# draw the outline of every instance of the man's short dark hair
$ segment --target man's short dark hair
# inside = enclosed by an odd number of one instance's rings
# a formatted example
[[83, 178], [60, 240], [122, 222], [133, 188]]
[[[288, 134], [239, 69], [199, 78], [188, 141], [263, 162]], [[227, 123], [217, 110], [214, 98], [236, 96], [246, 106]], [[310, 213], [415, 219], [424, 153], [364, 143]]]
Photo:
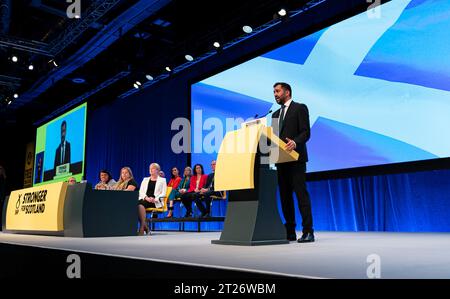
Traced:
[[61, 125], [61, 129], [64, 125], [67, 129], [67, 125], [65, 120], [64, 120]]
[[275, 83], [273, 87], [275, 88], [276, 86], [280, 85], [284, 91], [289, 91], [291, 98], [292, 96], [292, 91], [291, 87], [288, 83], [282, 82], [279, 82]]

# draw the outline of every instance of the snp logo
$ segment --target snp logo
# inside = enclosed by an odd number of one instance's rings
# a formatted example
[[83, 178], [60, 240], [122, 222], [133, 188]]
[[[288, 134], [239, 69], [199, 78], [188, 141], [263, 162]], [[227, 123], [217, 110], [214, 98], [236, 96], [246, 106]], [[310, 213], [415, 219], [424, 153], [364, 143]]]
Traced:
[[15, 211], [15, 215], [19, 214], [21, 202], [21, 198], [22, 194], [19, 194], [18, 196], [18, 200], [16, 202], [15, 209], [16, 207]]
[[71, 3], [68, 7], [66, 11], [67, 17], [72, 19], [73, 18], [77, 18], [78, 20], [81, 16], [81, 0], [66, 0], [67, 3]]

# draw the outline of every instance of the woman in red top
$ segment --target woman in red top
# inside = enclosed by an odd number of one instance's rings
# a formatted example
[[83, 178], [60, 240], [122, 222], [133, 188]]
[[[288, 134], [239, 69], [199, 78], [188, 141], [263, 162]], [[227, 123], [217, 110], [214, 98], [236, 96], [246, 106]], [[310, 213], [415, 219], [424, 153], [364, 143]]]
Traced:
[[184, 217], [192, 217], [192, 202], [196, 197], [200, 195], [200, 190], [205, 186], [207, 179], [207, 175], [204, 174], [204, 167], [200, 164], [196, 164], [194, 167], [194, 174], [190, 180], [190, 186], [188, 192], [182, 195], [181, 199], [183, 204], [186, 208], [186, 213]]
[[173, 201], [175, 196], [176, 190], [180, 184], [181, 178], [179, 174], [179, 169], [178, 171], [177, 167], [173, 167], [171, 171], [171, 178], [167, 186], [172, 188], [172, 190], [168, 198], [169, 202], [168, 213], [167, 218], [171, 218], [173, 213]]

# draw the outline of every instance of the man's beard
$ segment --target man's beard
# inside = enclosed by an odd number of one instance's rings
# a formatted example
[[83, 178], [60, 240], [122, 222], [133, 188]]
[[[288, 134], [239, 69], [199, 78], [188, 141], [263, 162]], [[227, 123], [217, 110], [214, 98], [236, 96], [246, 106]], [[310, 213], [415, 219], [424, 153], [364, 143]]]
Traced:
[[285, 97], [281, 97], [277, 99], [276, 97], [276, 101], [279, 105], [283, 105], [285, 102]]

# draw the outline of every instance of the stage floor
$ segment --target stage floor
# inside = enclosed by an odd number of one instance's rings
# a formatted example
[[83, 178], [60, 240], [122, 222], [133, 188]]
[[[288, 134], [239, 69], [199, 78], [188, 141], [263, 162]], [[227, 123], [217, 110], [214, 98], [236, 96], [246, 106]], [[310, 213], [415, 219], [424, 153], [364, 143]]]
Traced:
[[252, 247], [216, 245], [211, 244], [211, 240], [219, 238], [220, 233], [172, 232], [153, 232], [152, 236], [101, 238], [72, 238], [24, 235], [0, 233], [0, 243], [28, 246], [110, 256], [195, 266], [304, 278], [353, 278], [362, 279], [367, 278], [367, 270], [370, 264], [367, 260], [368, 255], [377, 254], [380, 258], [381, 278], [389, 279], [396, 278], [450, 278], [450, 233], [392, 233], [366, 232], [362, 233], [348, 232], [316, 232], [316, 243], [300, 244], [295, 242], [285, 245], [258, 246]]

